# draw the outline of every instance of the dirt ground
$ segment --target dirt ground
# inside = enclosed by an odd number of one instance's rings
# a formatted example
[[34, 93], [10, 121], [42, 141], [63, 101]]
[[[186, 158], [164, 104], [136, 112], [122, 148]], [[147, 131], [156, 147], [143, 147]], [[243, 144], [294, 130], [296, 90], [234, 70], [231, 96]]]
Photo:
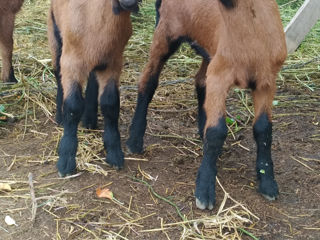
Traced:
[[[179, 239], [183, 230], [178, 226], [169, 227], [161, 231], [153, 230], [161, 228], [161, 223], [175, 223], [181, 221], [174, 207], [151, 194], [147, 186], [132, 179], [131, 176], [141, 179], [144, 172], [153, 177], [149, 182], [157, 193], [168, 198], [178, 206], [182, 213], [192, 219], [216, 214], [223, 197], [223, 191], [217, 186], [217, 206], [211, 211], [200, 211], [195, 208], [194, 192], [197, 169], [200, 164], [202, 143], [198, 139], [196, 124], [196, 105], [191, 82], [168, 87], [160, 87], [160, 92], [155, 98], [155, 103], [162, 102], [166, 105], [160, 109], [155, 104], [150, 106], [147, 131], [145, 138], [146, 151], [142, 156], [126, 154], [127, 159], [124, 170], [115, 171], [99, 160], [97, 165], [107, 172], [106, 176], [93, 171], [82, 171], [82, 175], [71, 179], [59, 179], [55, 168], [57, 139], [61, 132], [49, 117], [40, 112], [37, 117], [31, 116], [26, 126], [25, 120], [0, 126], [0, 180], [12, 181], [12, 192], [0, 192], [0, 226], [8, 231], [0, 229], [0, 239], [174, 239]], [[258, 217], [249, 227], [251, 233], [259, 239], [320, 239], [320, 142], [320, 92], [311, 92], [307, 89], [289, 84], [279, 84], [274, 111], [273, 142], [272, 146], [275, 174], [280, 190], [280, 197], [274, 202], [268, 201], [258, 194], [255, 178], [255, 145], [253, 140], [251, 122], [242, 125], [242, 129], [234, 134], [229, 134], [218, 164], [218, 177], [226, 191], [235, 199], [243, 204]], [[121, 91], [122, 101], [120, 125], [124, 150], [126, 151], [124, 143], [128, 136], [127, 131], [133, 112], [135, 92]], [[39, 199], [35, 222], [30, 221], [32, 207], [28, 179], [28, 173], [32, 171], [36, 195]], [[122, 205], [111, 201], [98, 199], [95, 193], [96, 187], [108, 185]], [[238, 115], [241, 103], [236, 92], [232, 92], [228, 100], [228, 112]], [[8, 226], [3, 222], [6, 215], [13, 217], [19, 226]], [[185, 101], [192, 101], [191, 109], [173, 99], [179, 98]], [[186, 93], [181, 97], [173, 94], [176, 89], [186, 89]], [[99, 144], [100, 158], [104, 157], [103, 147]], [[101, 132], [94, 132], [95, 136], [100, 139]], [[53, 161], [45, 156], [50, 154], [54, 156]], [[242, 235], [242, 239], [252, 239], [246, 235]], [[84, 135], [86, 131], [82, 129], [80, 136]], [[117, 237], [111, 237], [107, 232], [112, 233]], [[88, 144], [80, 140], [80, 145]]]
[[[218, 162], [218, 178], [225, 191], [235, 200], [242, 204], [233, 209], [236, 203], [228, 199], [222, 209], [230, 209], [224, 223], [214, 225], [226, 195], [220, 185], [216, 187], [217, 203], [212, 211], [196, 210], [194, 193], [196, 174], [202, 158], [202, 144], [197, 133], [197, 103], [191, 78], [196, 73], [201, 61], [188, 49], [184, 48], [171, 58], [161, 76], [161, 84], [149, 108], [147, 129], [145, 137], [145, 154], [133, 155], [127, 152], [125, 143], [136, 100], [136, 84], [142, 68], [146, 61], [154, 27], [155, 14], [153, 0], [143, 0], [140, 15], [133, 17], [134, 32], [125, 51], [124, 71], [121, 76], [121, 105], [119, 126], [126, 159], [125, 168], [118, 172], [104, 163], [105, 155], [101, 138], [103, 121], [99, 116], [99, 130], [91, 131], [80, 128], [77, 160], [78, 176], [67, 179], [59, 178], [56, 170], [57, 148], [63, 130], [54, 123], [55, 80], [51, 70], [50, 57], [46, 36], [46, 22], [49, 0], [27, 0], [16, 20], [15, 37], [14, 67], [19, 84], [8, 88], [0, 84], [0, 106], [6, 106], [5, 111], [19, 119], [13, 122], [0, 120], [0, 183], [10, 184], [12, 191], [0, 191], [0, 240], [58, 239], [130, 239], [134, 240], [153, 239], [259, 239], [263, 240], [320, 239], [320, 92], [319, 23], [295, 54], [289, 55], [286, 64], [287, 69], [280, 72], [274, 105], [272, 152], [276, 179], [280, 190], [279, 198], [272, 202], [265, 200], [257, 191], [255, 168], [256, 149], [252, 131], [252, 104], [249, 91], [231, 90], [227, 102], [228, 117], [237, 120], [229, 125], [229, 134]], [[281, 12], [284, 22], [288, 22], [297, 10], [291, 7], [296, 1], [283, 0]], [[109, 187], [117, 200], [96, 198], [97, 187]], [[29, 172], [33, 174], [34, 189], [37, 207], [33, 207], [28, 179]], [[4, 222], [5, 216], [12, 216], [17, 225], [9, 226]], [[33, 214], [32, 209], [36, 209], [35, 220], [31, 221]], [[189, 220], [183, 222], [179, 212]]]

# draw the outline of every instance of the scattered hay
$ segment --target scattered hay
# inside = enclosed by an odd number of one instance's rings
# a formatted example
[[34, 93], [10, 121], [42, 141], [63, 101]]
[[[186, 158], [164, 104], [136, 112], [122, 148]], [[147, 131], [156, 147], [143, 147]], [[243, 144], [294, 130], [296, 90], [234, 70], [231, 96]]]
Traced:
[[[134, 195], [130, 195], [130, 200], [116, 203], [108, 200], [94, 199], [93, 194], [89, 197], [92, 204], [81, 206], [76, 202], [77, 194], [92, 190], [98, 186], [90, 185], [77, 190], [64, 190], [60, 186], [68, 185], [73, 180], [81, 181], [83, 172], [110, 177], [117, 173], [106, 166], [102, 138], [102, 131], [79, 129], [79, 146], [77, 154], [77, 169], [81, 172], [72, 178], [58, 179], [55, 170], [39, 174], [32, 181], [35, 196], [31, 196], [26, 176], [12, 176], [13, 170], [19, 167], [41, 166], [47, 164], [54, 166], [58, 158], [56, 150], [62, 134], [62, 128], [54, 127], [55, 97], [56, 86], [50, 63], [50, 56], [47, 45], [46, 32], [46, 15], [48, 10], [49, 0], [27, 0], [16, 21], [15, 37], [14, 67], [19, 83], [14, 85], [0, 83], [0, 117], [0, 140], [6, 141], [6, 137], [20, 141], [24, 139], [35, 139], [34, 151], [27, 153], [21, 152], [12, 154], [0, 147], [0, 156], [3, 160], [7, 178], [0, 179], [0, 183], [8, 183], [12, 187], [12, 191], [0, 191], [0, 200], [4, 207], [1, 214], [15, 214], [23, 212], [28, 214], [28, 221], [35, 219], [43, 211], [55, 221], [56, 230], [55, 239], [75, 238], [88, 239], [132, 239], [132, 235], [138, 239], [144, 234], [160, 232], [169, 238], [169, 232], [182, 239], [242, 239], [245, 234], [254, 239], [259, 230], [254, 228], [259, 219], [248, 208], [231, 197], [218, 181], [225, 196], [215, 216], [203, 212], [203, 217], [193, 217], [192, 211], [186, 216], [174, 201], [158, 194], [148, 182], [156, 183], [157, 177], [151, 175], [139, 167], [137, 171], [140, 178], [133, 180], [147, 187], [154, 202], [173, 207], [174, 211], [168, 211], [176, 221], [164, 221], [162, 217], [157, 228], [150, 228], [146, 222], [159, 214], [163, 209], [157, 209], [157, 204], [145, 215], [139, 211], [139, 207]], [[191, 76], [195, 75], [200, 63], [200, 58], [184, 45], [174, 57], [170, 59], [162, 74], [159, 88], [149, 108], [150, 118], [163, 120], [163, 113], [185, 119], [192, 119], [193, 125], [188, 126], [188, 132], [178, 130], [183, 126], [176, 122], [172, 123], [170, 129], [165, 131], [160, 130], [155, 123], [149, 125], [146, 133], [148, 137], [159, 138], [167, 143], [162, 145], [152, 144], [146, 150], [147, 154], [159, 149], [173, 149], [183, 156], [190, 154], [196, 158], [201, 157], [201, 142], [196, 135], [196, 101], [194, 97], [194, 88]], [[280, 73], [278, 83], [280, 93], [283, 88], [291, 88], [297, 91], [305, 90], [309, 93], [292, 96], [278, 94], [274, 107], [284, 109], [283, 113], [275, 115], [275, 119], [300, 114], [314, 116], [314, 125], [319, 124], [319, 102], [320, 78], [320, 42], [319, 38], [320, 24], [306, 38], [307, 44], [303, 44], [297, 52], [289, 56], [286, 65]], [[141, 11], [137, 16], [133, 16], [134, 34], [126, 48], [124, 69], [121, 78], [121, 108], [120, 123], [122, 136], [127, 137], [127, 128], [135, 105], [137, 80], [146, 60], [154, 26], [154, 8], [152, 0], [147, 0], [142, 3]], [[228, 124], [229, 131], [234, 141], [229, 145], [236, 145], [249, 152], [249, 148], [236, 139], [235, 134], [249, 127], [253, 118], [253, 106], [247, 90], [234, 89], [228, 100], [228, 117], [233, 120]], [[298, 1], [283, 1], [281, 8], [283, 21], [287, 23], [297, 9], [295, 5]], [[310, 164], [320, 160], [301, 156], [292, 159], [311, 170]], [[150, 161], [147, 157], [137, 158], [129, 156], [125, 160], [137, 163]], [[320, 143], [320, 132], [310, 137], [314, 142]], [[297, 106], [297, 112], [286, 112], [286, 107]], [[285, 129], [289, 123], [279, 123], [279, 129]], [[16, 127], [11, 126], [12, 121], [20, 122]], [[132, 179], [132, 175], [128, 177], [128, 185]], [[47, 236], [53, 236], [48, 230]], [[316, 225], [311, 229], [317, 229]]]
[[[255, 236], [245, 229], [249, 229], [253, 227], [253, 222], [260, 219], [255, 215], [242, 204], [235, 200], [225, 191], [218, 178], [217, 177], [217, 182], [224, 193], [224, 197], [217, 213], [213, 216], [209, 216], [205, 215], [201, 218], [189, 220], [184, 216], [182, 214], [177, 205], [156, 193], [150, 185], [143, 180], [137, 180], [144, 183], [151, 191], [153, 195], [162, 200], [175, 207], [178, 214], [182, 221], [173, 223], [165, 223], [161, 222], [161, 226], [158, 228], [141, 230], [141, 232], [155, 232], [159, 231], [166, 232], [174, 229], [180, 231], [182, 228], [180, 239], [242, 239], [242, 235], [245, 234], [257, 240]], [[231, 207], [227, 207], [227, 201], [231, 201], [233, 205]]]

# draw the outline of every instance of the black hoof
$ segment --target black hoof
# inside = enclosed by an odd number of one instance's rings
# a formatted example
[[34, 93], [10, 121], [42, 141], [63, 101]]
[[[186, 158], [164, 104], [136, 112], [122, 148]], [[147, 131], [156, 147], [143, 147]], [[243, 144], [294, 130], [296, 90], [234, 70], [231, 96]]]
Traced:
[[61, 112], [59, 115], [57, 112], [55, 119], [56, 123], [60, 126], [63, 126], [63, 118]]
[[143, 153], [143, 141], [139, 141], [135, 139], [131, 138], [129, 138], [126, 143], [128, 149], [130, 153], [139, 153], [137, 154]]
[[66, 177], [71, 176], [77, 173], [77, 172], [76, 168], [74, 171], [66, 174], [65, 173], [61, 173], [59, 170], [58, 173], [59, 177], [63, 178]]
[[74, 139], [67, 135], [64, 135], [61, 140], [59, 146], [59, 159], [56, 165], [59, 173], [59, 175], [64, 176], [71, 175], [75, 173], [76, 171], [76, 157], [77, 145], [77, 141], [73, 141]]
[[106, 162], [112, 167], [113, 167], [118, 170], [122, 169], [124, 166], [124, 155], [122, 151], [120, 150], [116, 151], [110, 151], [107, 153]]
[[198, 133], [200, 137], [201, 140], [203, 140], [203, 130], [199, 130]]
[[89, 129], [97, 129], [97, 116], [89, 116], [85, 114], [84, 115], [82, 119], [82, 124], [84, 128]]
[[9, 78], [4, 80], [4, 84], [5, 83], [12, 85], [10, 84], [15, 84], [19, 82], [17, 80], [14, 76], [13, 78]]
[[12, 84], [18, 83], [18, 82], [14, 74], [14, 73], [12, 66], [10, 70], [9, 77], [6, 79], [4, 79], [4, 82]]
[[9, 81], [8, 82], [13, 84], [18, 83], [17, 79], [14, 77], [13, 79], [9, 79]]
[[97, 129], [97, 123], [89, 122], [82, 122], [82, 125], [84, 128], [93, 130]]
[[261, 178], [259, 186], [259, 191], [266, 199], [271, 201], [276, 199], [279, 194], [278, 186], [276, 181], [273, 179], [265, 179]]
[[196, 190], [195, 194], [196, 198], [196, 205], [199, 209], [203, 210], [207, 208], [207, 209], [212, 210], [215, 204], [215, 175], [213, 171], [208, 169], [201, 169], [201, 167], [199, 168], [196, 184]]
[[60, 177], [64, 177], [75, 174], [77, 172], [76, 167], [75, 160], [74, 163], [70, 162], [70, 161], [66, 163], [62, 161], [59, 160], [57, 164], [58, 173]]
[[197, 198], [196, 199], [196, 207], [202, 210], [205, 210], [207, 208], [210, 210], [212, 210], [215, 204], [216, 203], [209, 203], [205, 201], [202, 202], [202, 201]]

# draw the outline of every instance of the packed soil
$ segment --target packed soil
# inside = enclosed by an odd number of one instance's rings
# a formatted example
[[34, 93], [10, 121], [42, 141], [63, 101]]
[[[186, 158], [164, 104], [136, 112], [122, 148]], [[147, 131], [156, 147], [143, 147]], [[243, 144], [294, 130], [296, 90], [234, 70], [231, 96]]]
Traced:
[[[46, 21], [50, 0], [27, 0], [16, 19], [15, 36], [14, 69], [19, 83], [12, 86], [0, 85], [0, 110], [13, 115], [16, 120], [5, 119], [0, 114], [0, 182], [11, 185], [11, 190], [0, 189], [0, 240], [57, 239], [126, 239], [134, 240], [153, 239], [259, 239], [263, 240], [320, 239], [320, 92], [319, 23], [315, 26], [298, 50], [289, 56], [277, 81], [277, 91], [274, 103], [272, 156], [274, 161], [275, 177], [279, 185], [280, 195], [275, 201], [269, 202], [258, 193], [255, 168], [256, 148], [252, 133], [253, 109], [250, 92], [237, 89], [231, 90], [227, 101], [229, 134], [218, 162], [218, 179], [221, 184], [216, 186], [216, 207], [211, 211], [202, 211], [196, 208], [194, 194], [197, 171], [202, 159], [202, 144], [197, 131], [197, 102], [192, 78], [199, 68], [201, 60], [185, 45], [169, 60], [161, 76], [160, 85], [150, 105], [144, 145], [146, 151], [141, 155], [128, 154], [125, 143], [136, 102], [136, 87], [140, 73], [147, 60], [155, 22], [154, 0], [143, 0], [139, 15], [133, 16], [133, 34], [124, 53], [124, 68], [121, 77], [121, 104], [119, 124], [123, 148], [126, 159], [124, 169], [118, 171], [109, 167], [104, 161], [105, 153], [102, 142], [103, 119], [99, 116], [99, 130], [91, 131], [78, 127], [79, 142], [77, 158], [78, 175], [71, 178], [59, 178], [56, 167], [58, 158], [57, 147], [63, 131], [54, 121], [56, 85], [52, 69], [46, 36]], [[286, 23], [290, 21], [303, 1], [279, 0], [282, 20]], [[109, 188], [113, 193], [115, 199], [98, 198], [95, 191], [99, 188]], [[16, 225], [8, 226], [4, 220], [7, 215], [16, 220]], [[31, 196], [29, 173], [31, 173], [35, 197]]]
[[[134, 92], [122, 91], [120, 126], [124, 149], [127, 158], [125, 168], [119, 171], [110, 168], [101, 160], [93, 163], [108, 173], [103, 175], [93, 170], [83, 170], [81, 175], [70, 179], [59, 179], [55, 165], [57, 158], [56, 148], [61, 132], [52, 119], [40, 112], [37, 117], [31, 115], [28, 121], [23, 120], [1, 126], [0, 149], [0, 179], [13, 181], [11, 192], [0, 191], [0, 239], [93, 239], [97, 238], [110, 239], [179, 239], [183, 230], [177, 226], [168, 227], [163, 230], [154, 230], [161, 228], [162, 223], [177, 223], [181, 220], [174, 207], [152, 194], [146, 185], [133, 179], [143, 179], [152, 185], [155, 192], [171, 200], [189, 218], [198, 218], [216, 215], [224, 195], [222, 189], [217, 186], [217, 206], [211, 211], [196, 210], [194, 194], [196, 174], [202, 158], [202, 144], [197, 134], [196, 113], [196, 101], [192, 92], [193, 85], [189, 82], [167, 87], [160, 87], [160, 94], [155, 96], [155, 102], [163, 102], [167, 105], [160, 109], [152, 104], [149, 111], [147, 132], [145, 138], [146, 152], [142, 155], [131, 155], [126, 152], [125, 141], [128, 136], [128, 127], [133, 113], [135, 97]], [[256, 149], [253, 137], [250, 116], [248, 124], [239, 120], [240, 131], [236, 132], [231, 127], [221, 156], [218, 162], [218, 178], [225, 190], [235, 199], [243, 204], [258, 217], [248, 227], [249, 231], [259, 239], [320, 239], [320, 210], [319, 206], [320, 194], [320, 106], [319, 92], [313, 93], [307, 89], [289, 84], [279, 84], [274, 111], [272, 153], [274, 162], [275, 176], [280, 188], [280, 194], [277, 200], [271, 202], [264, 199], [257, 191], [255, 168]], [[28, 179], [29, 171], [33, 174], [36, 196], [39, 200], [34, 222], [31, 221], [32, 209]], [[106, 184], [122, 204], [106, 199], [98, 199], [95, 192], [97, 188]], [[241, 103], [236, 92], [232, 92], [227, 101], [229, 115], [238, 114]], [[8, 226], [3, 222], [6, 214], [15, 219], [17, 226]], [[192, 109], [172, 100], [178, 99], [191, 102]], [[105, 152], [100, 144], [99, 157], [103, 159]], [[173, 93], [185, 89], [186, 94], [178, 96]], [[91, 133], [100, 140], [101, 131]], [[111, 238], [106, 232], [113, 232], [117, 237]], [[86, 130], [80, 129], [81, 135], [88, 134]], [[248, 235], [243, 234], [241, 238], [252, 239]], [[53, 161], [45, 156], [54, 155]], [[79, 145], [89, 144], [79, 140]], [[103, 120], [99, 119], [100, 128]]]

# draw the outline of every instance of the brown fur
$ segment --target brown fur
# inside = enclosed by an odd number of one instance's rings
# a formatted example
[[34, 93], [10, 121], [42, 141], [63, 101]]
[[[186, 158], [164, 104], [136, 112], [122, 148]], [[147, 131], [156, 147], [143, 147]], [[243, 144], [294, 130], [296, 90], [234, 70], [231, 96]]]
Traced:
[[143, 152], [143, 137], [145, 132], [147, 109], [158, 83], [158, 78], [166, 61], [176, 50], [183, 41], [187, 41], [203, 58], [202, 64], [195, 78], [195, 82], [198, 100], [198, 130], [204, 141], [203, 154], [203, 159], [198, 170], [195, 193], [196, 199], [196, 206], [201, 209], [213, 209], [215, 202], [215, 182], [217, 171], [216, 163], [222, 149], [228, 130], [225, 119], [226, 106], [225, 102], [230, 88], [236, 86], [243, 88], [251, 88], [253, 92], [255, 115], [253, 130], [254, 136], [257, 146], [256, 170], [259, 181], [259, 191], [269, 200], [275, 199], [279, 193], [277, 184], [274, 178], [273, 164], [271, 156], [272, 131], [271, 114], [272, 101], [276, 87], [276, 77], [286, 57], [286, 45], [283, 29], [275, 0], [157, 0], [156, 5], [159, 9], [157, 16], [157, 25], [151, 47], [149, 60], [140, 79], [137, 105], [130, 129], [130, 136], [127, 142], [128, 149], [135, 153]]
[[[163, 67], [162, 57], [168, 53], [168, 39], [174, 40], [181, 36], [187, 36], [205, 49], [212, 59], [207, 67], [203, 64], [196, 78], [196, 85], [201, 80], [206, 86], [206, 94], [204, 106], [207, 117], [205, 129], [216, 125], [219, 118], [225, 114], [225, 101], [229, 89], [235, 85], [241, 88], [248, 88], [250, 80], [255, 82], [256, 88], [253, 92], [256, 119], [265, 111], [271, 121], [271, 112], [272, 102], [275, 90], [275, 82], [277, 74], [286, 58], [287, 51], [283, 29], [276, 2], [272, 0], [238, 0], [235, 9], [226, 9], [218, 0], [162, 0], [159, 23], [155, 31], [150, 53], [150, 57], [141, 77], [138, 90], [143, 93], [150, 76]], [[206, 71], [206, 80], [203, 76]]]
[[[93, 70], [96, 66], [103, 64], [107, 65], [106, 70], [97, 72], [97, 79], [99, 84], [100, 94], [111, 77], [118, 81], [122, 65], [122, 55], [126, 44], [132, 33], [132, 29], [129, 11], [121, 11], [119, 15], [115, 15], [112, 11], [111, 0], [51, 0], [51, 9], [63, 40], [63, 44], [61, 60], [61, 80], [64, 92], [64, 100], [68, 96], [71, 87], [76, 82], [83, 86], [86, 82], [89, 72]], [[57, 43], [54, 37], [51, 14], [49, 14], [48, 23], [48, 33], [49, 43], [53, 59], [54, 67], [57, 51]]]
[[2, 60], [2, 68], [1, 79], [5, 82], [9, 81], [10, 73], [12, 66], [13, 37], [12, 39], [13, 34], [15, 15], [20, 9], [23, 3], [23, 0], [1, 0], [0, 3], [0, 49]]
[[[104, 132], [103, 136], [104, 146], [107, 153], [106, 162], [117, 168], [122, 168], [124, 164], [124, 155], [122, 150], [118, 122], [120, 106], [119, 87], [119, 79], [122, 67], [123, 51], [132, 33], [132, 28], [130, 16], [130, 12], [138, 9], [138, 0], [51, 0], [51, 6], [48, 21], [48, 37], [53, 59], [58, 86], [57, 97], [57, 108], [56, 119], [59, 124], [63, 123], [64, 133], [59, 145], [59, 158], [57, 166], [60, 175], [64, 176], [74, 173], [76, 166], [75, 160], [77, 148], [77, 127], [82, 117], [85, 128], [96, 128], [97, 120], [98, 100], [100, 103], [100, 107], [104, 120]], [[90, 75], [85, 100], [82, 96], [82, 90]]]

